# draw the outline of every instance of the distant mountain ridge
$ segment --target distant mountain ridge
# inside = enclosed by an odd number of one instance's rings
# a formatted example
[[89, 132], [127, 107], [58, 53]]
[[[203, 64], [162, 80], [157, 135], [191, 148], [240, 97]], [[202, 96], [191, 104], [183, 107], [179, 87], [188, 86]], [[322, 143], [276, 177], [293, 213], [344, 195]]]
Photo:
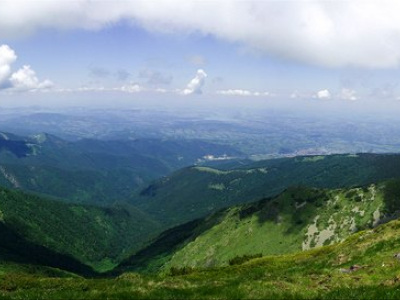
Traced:
[[235, 165], [234, 161], [216, 168], [197, 166], [185, 168], [177, 171], [170, 175], [155, 181], [146, 188], [134, 195], [131, 200], [133, 204], [167, 225], [177, 225], [206, 215], [219, 209], [242, 203], [254, 201], [276, 195], [291, 186], [301, 185], [311, 187], [335, 189], [345, 187], [352, 187], [371, 184], [382, 180], [400, 177], [400, 154], [347, 154], [345, 155], [311, 156], [267, 160], [249, 163], [244, 165], [239, 161]]
[[151, 139], [133, 140], [111, 140], [107, 141], [86, 139], [72, 142], [64, 140], [52, 135], [43, 133], [33, 135], [29, 137], [22, 137], [2, 132], [0, 136], [0, 185], [9, 188], [17, 188], [75, 202], [107, 205], [129, 198], [132, 193], [152, 180], [168, 174], [176, 169], [193, 164], [204, 156], [209, 154], [222, 155], [226, 153], [230, 155], [241, 155], [231, 147], [217, 145], [199, 141], [166, 141]]
[[21, 138], [15, 135], [6, 133], [0, 132], [0, 151], [8, 151], [16, 156], [16, 157], [20, 158], [28, 155], [32, 153], [32, 150], [28, 141]]

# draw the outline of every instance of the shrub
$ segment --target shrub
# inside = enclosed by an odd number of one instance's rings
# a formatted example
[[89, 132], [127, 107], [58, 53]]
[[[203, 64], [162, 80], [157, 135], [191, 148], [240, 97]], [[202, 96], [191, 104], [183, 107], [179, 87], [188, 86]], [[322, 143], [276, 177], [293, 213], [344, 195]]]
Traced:
[[177, 267], [171, 267], [169, 271], [169, 272], [171, 276], [175, 276], [186, 275], [194, 272], [195, 270], [195, 268], [186, 266], [181, 268]]
[[249, 255], [237, 256], [230, 260], [229, 261], [229, 265], [239, 265], [244, 263], [250, 260], [255, 258], [259, 258], [262, 257], [262, 254], [258, 253], [260, 254]]

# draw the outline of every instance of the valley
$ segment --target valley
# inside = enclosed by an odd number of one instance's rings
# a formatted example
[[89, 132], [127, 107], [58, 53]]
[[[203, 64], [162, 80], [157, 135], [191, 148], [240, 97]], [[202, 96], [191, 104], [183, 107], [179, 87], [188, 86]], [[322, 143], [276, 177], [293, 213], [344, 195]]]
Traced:
[[[35, 244], [47, 251], [52, 251], [60, 255], [68, 256], [85, 264], [97, 271], [106, 271], [116, 266], [118, 262], [132, 251], [139, 250], [146, 240], [160, 230], [160, 225], [144, 213], [130, 206], [118, 205], [105, 208], [86, 205], [73, 204], [52, 200], [21, 192], [0, 188], [1, 199], [0, 206], [2, 231], [10, 235], [10, 241], [2, 235], [2, 243], [0, 247], [11, 253], [17, 253], [27, 260], [35, 260], [35, 254], [30, 258], [31, 252], [23, 243]], [[19, 236], [16, 242], [14, 236]], [[39, 255], [41, 251], [36, 251]]]
[[238, 151], [228, 146], [222, 146], [197, 140], [191, 141], [167, 141], [152, 139], [128, 140], [111, 140], [107, 141], [88, 139], [71, 142], [46, 133], [36, 134], [29, 137], [22, 137], [3, 132], [0, 136], [0, 145], [4, 145], [0, 152], [0, 184], [5, 187], [21, 189], [74, 202], [106, 205], [125, 200], [137, 189], [145, 187], [152, 180], [156, 179], [184, 166], [193, 164], [205, 156], [211, 154], [218, 156], [225, 154], [232, 156], [241, 155]]

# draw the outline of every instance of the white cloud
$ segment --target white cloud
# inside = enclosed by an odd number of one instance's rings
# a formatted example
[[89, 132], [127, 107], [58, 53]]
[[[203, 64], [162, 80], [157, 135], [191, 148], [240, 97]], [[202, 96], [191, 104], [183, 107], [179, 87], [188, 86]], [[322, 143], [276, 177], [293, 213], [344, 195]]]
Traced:
[[175, 32], [198, 32], [211, 35], [228, 41], [242, 43], [262, 52], [276, 54], [286, 58], [332, 67], [339, 67], [349, 65], [365, 67], [395, 67], [400, 65], [400, 19], [398, 15], [400, 8], [400, 2], [393, 0], [366, 1], [362, 0], [341, 1], [307, 0], [282, 1], [258, 0], [235, 1], [229, 0], [204, 1], [188, 0], [163, 0], [153, 1], [145, 0], [127, 1], [77, 0], [40, 1], [18, 0], [2, 0], [1, 4], [0, 17], [0, 38], [12, 37], [29, 34], [43, 28], [70, 29], [98, 29], [123, 20], [131, 21], [151, 31]]
[[295, 99], [299, 97], [300, 96], [297, 90], [295, 91], [293, 91], [290, 95], [289, 97], [293, 99]]
[[169, 90], [161, 88], [156, 88], [154, 91], [158, 93], [165, 93], [169, 92]]
[[251, 91], [243, 89], [230, 89], [226, 90], [219, 90], [215, 92], [220, 95], [235, 96], [253, 96], [257, 97], [264, 96], [268, 96], [272, 95], [268, 92], [265, 92]]
[[0, 90], [6, 89], [10, 91], [27, 91], [46, 90], [52, 87], [53, 83], [49, 80], [40, 81], [36, 75], [35, 71], [28, 65], [24, 66], [16, 72], [12, 73], [12, 64], [17, 60], [17, 56], [14, 50], [7, 45], [0, 45]]
[[55, 92], [64, 93], [69, 93], [90, 92], [118, 92], [131, 93], [135, 93], [147, 91], [145, 88], [135, 83], [130, 83], [132, 84], [127, 84], [122, 86], [116, 87], [93, 86], [84, 86], [77, 88], [62, 88], [54, 89]]
[[354, 101], [358, 99], [358, 97], [356, 95], [356, 91], [352, 89], [346, 88], [342, 88], [342, 89], [339, 95], [339, 98], [343, 100], [347, 100]]
[[25, 65], [20, 69], [16, 72], [12, 74], [9, 80], [11, 84], [11, 89], [19, 91], [30, 91], [48, 89], [53, 87], [53, 83], [49, 80], [39, 81], [34, 70], [32, 70], [30, 66]]
[[323, 90], [321, 90], [316, 93], [316, 97], [319, 99], [329, 99], [331, 98], [331, 94], [329, 90], [325, 89]]
[[124, 92], [131, 93], [135, 93], [144, 91], [144, 88], [139, 85], [135, 83], [131, 83], [133, 84], [123, 85], [122, 87], [115, 89]]
[[67, 89], [64, 91], [79, 92], [100, 92], [108, 90], [104, 87], [102, 86], [92, 87], [85, 86], [75, 89]]
[[11, 65], [16, 61], [17, 57], [14, 51], [7, 45], [1, 45], [0, 48], [0, 89], [8, 86], [9, 84], [8, 80], [11, 73]]
[[202, 92], [202, 90], [201, 90], [205, 82], [207, 75], [204, 70], [200, 69], [199, 69], [196, 74], [196, 75], [187, 85], [187, 87], [181, 92], [185, 95], [196, 94], [201, 94]]
[[236, 89], [231, 89], [227, 90], [220, 90], [215, 93], [222, 95], [239, 96], [251, 96], [252, 94], [253, 93], [248, 90]]
[[348, 88], [341, 88], [340, 92], [332, 94], [328, 89], [321, 90], [316, 93], [313, 97], [319, 99], [335, 99], [353, 101], [359, 99], [355, 90]]

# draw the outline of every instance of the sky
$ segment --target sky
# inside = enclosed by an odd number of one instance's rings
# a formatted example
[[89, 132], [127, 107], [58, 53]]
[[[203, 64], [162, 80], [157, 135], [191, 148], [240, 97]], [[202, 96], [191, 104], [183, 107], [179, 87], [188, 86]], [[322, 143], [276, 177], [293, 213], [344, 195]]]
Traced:
[[129, 99], [168, 101], [178, 98], [182, 101], [250, 101], [296, 101], [300, 99], [309, 101], [374, 103], [378, 106], [400, 102], [400, 90], [398, 85], [400, 76], [400, 2], [393, 0], [240, 0], [128, 0], [122, 1], [72, 0], [0, 0], [0, 102], [34, 103], [43, 99], [54, 101], [75, 103], [83, 99]]

